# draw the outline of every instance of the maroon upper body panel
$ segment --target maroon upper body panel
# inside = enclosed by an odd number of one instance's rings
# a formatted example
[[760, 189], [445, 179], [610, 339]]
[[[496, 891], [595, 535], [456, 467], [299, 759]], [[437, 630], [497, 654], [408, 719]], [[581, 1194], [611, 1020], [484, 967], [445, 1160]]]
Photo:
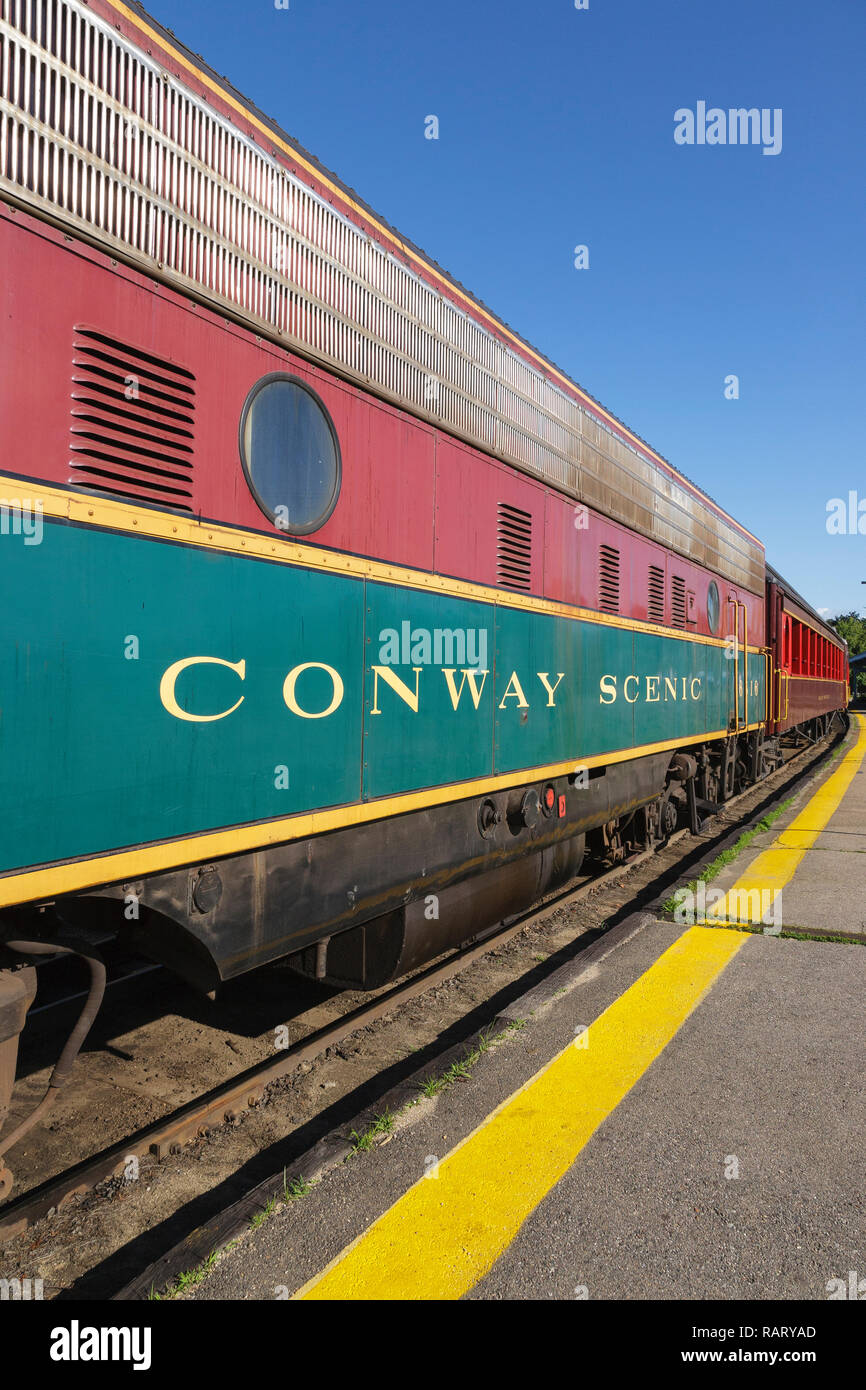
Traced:
[[[514, 588], [552, 600], [708, 634], [707, 595], [712, 581], [719, 589], [724, 632], [729, 596], [746, 604], [750, 644], [764, 645], [764, 596], [737, 591], [725, 580], [422, 421], [386, 403], [21, 211], [0, 204], [0, 263], [16, 267], [0, 287], [3, 329], [0, 351], [5, 472], [66, 486], [82, 486], [82, 473], [72, 464], [82, 440], [81, 376], [75, 346], [92, 345], [121, 361], [126, 355], [178, 383], [190, 405], [189, 437], [184, 446], [192, 472], [183, 507], [197, 516], [286, 539], [255, 501], [239, 458], [239, 424], [250, 390], [268, 373], [294, 374], [315, 390], [331, 416], [342, 456], [342, 485], [335, 509], [322, 527], [301, 541], [487, 585]], [[525, 575], [517, 584], [503, 567], [502, 527], [516, 526], [528, 538]], [[619, 567], [619, 604], [609, 608], [600, 591], [601, 548]], [[127, 492], [131, 500], [171, 506], [170, 495]], [[683, 621], [671, 605], [675, 583], [685, 605]]]
[[283, 131], [281, 127], [208, 65], [205, 59], [188, 48], [141, 6], [116, 4], [113, 0], [89, 0], [89, 10], [147, 55], [260, 148], [264, 150], [360, 229], [454, 304], [598, 418], [617, 436], [660, 470], [691, 498], [698, 499], [722, 520], [753, 539], [750, 532], [638, 436], [511, 329], [470, 292], [363, 202], [362, 198]]

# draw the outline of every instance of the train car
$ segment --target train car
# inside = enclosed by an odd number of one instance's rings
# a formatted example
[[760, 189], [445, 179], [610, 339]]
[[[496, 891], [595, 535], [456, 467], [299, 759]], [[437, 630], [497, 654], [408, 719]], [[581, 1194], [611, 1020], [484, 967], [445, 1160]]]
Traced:
[[767, 605], [768, 641], [772, 654], [774, 674], [769, 713], [771, 733], [779, 735], [797, 731], [804, 737], [819, 738], [827, 732], [835, 712], [847, 706], [849, 695], [849, 674], [847, 644], [793, 587], [768, 564], [767, 569]]
[[[845, 704], [840, 684], [818, 675], [790, 702], [785, 624], [809, 617], [801, 601], [767, 574], [761, 541], [389, 225], [143, 10], [111, 0], [2, 0], [0, 27], [0, 223], [3, 476], [0, 480], [5, 639], [2, 648], [0, 936], [49, 944], [113, 930], [202, 989], [281, 957], [322, 980], [376, 987], [523, 909], [576, 876], [587, 852], [612, 861], [687, 824], [775, 765], [777, 736]], [[0, 1038], [14, 1043], [25, 1008], [19, 975], [0, 973]]]

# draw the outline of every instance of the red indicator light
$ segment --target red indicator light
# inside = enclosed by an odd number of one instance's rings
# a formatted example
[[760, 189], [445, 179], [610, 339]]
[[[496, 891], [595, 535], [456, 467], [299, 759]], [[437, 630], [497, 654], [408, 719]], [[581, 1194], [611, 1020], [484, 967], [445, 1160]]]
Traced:
[[552, 812], [556, 798], [554, 788], [548, 784], [544, 792], [545, 804], [548, 810]]

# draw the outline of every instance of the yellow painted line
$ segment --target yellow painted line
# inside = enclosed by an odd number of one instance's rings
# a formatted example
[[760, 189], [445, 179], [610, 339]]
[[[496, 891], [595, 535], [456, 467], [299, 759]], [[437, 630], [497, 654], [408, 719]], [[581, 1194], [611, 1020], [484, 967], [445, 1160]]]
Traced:
[[803, 809], [767, 850], [763, 851], [720, 901], [707, 910], [706, 921], [760, 925], [771, 911], [780, 892], [790, 882], [808, 850], [814, 845], [839, 807], [866, 755], [866, 718], [854, 714], [859, 727], [857, 739], [836, 770], [810, 799]]
[[705, 927], [692, 927], [579, 1037], [503, 1104], [439, 1163], [438, 1178], [422, 1178], [295, 1297], [319, 1300], [404, 1299], [459, 1299], [490, 1270], [537, 1206], [574, 1163], [584, 1146], [672, 1039], [747, 938]]

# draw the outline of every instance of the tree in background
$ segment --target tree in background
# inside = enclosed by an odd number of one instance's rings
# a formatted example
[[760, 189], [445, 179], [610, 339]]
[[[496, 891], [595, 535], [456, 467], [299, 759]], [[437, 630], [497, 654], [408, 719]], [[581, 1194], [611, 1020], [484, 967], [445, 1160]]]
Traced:
[[[849, 656], [853, 657], [866, 650], [866, 618], [861, 617], [855, 610], [828, 620], [829, 624], [848, 644]], [[858, 696], [866, 696], [866, 672], [856, 672], [855, 687], [852, 693]]]
[[866, 619], [858, 615], [856, 611], [852, 611], [828, 620], [830, 626], [848, 643], [850, 656], [855, 656], [866, 650]]

